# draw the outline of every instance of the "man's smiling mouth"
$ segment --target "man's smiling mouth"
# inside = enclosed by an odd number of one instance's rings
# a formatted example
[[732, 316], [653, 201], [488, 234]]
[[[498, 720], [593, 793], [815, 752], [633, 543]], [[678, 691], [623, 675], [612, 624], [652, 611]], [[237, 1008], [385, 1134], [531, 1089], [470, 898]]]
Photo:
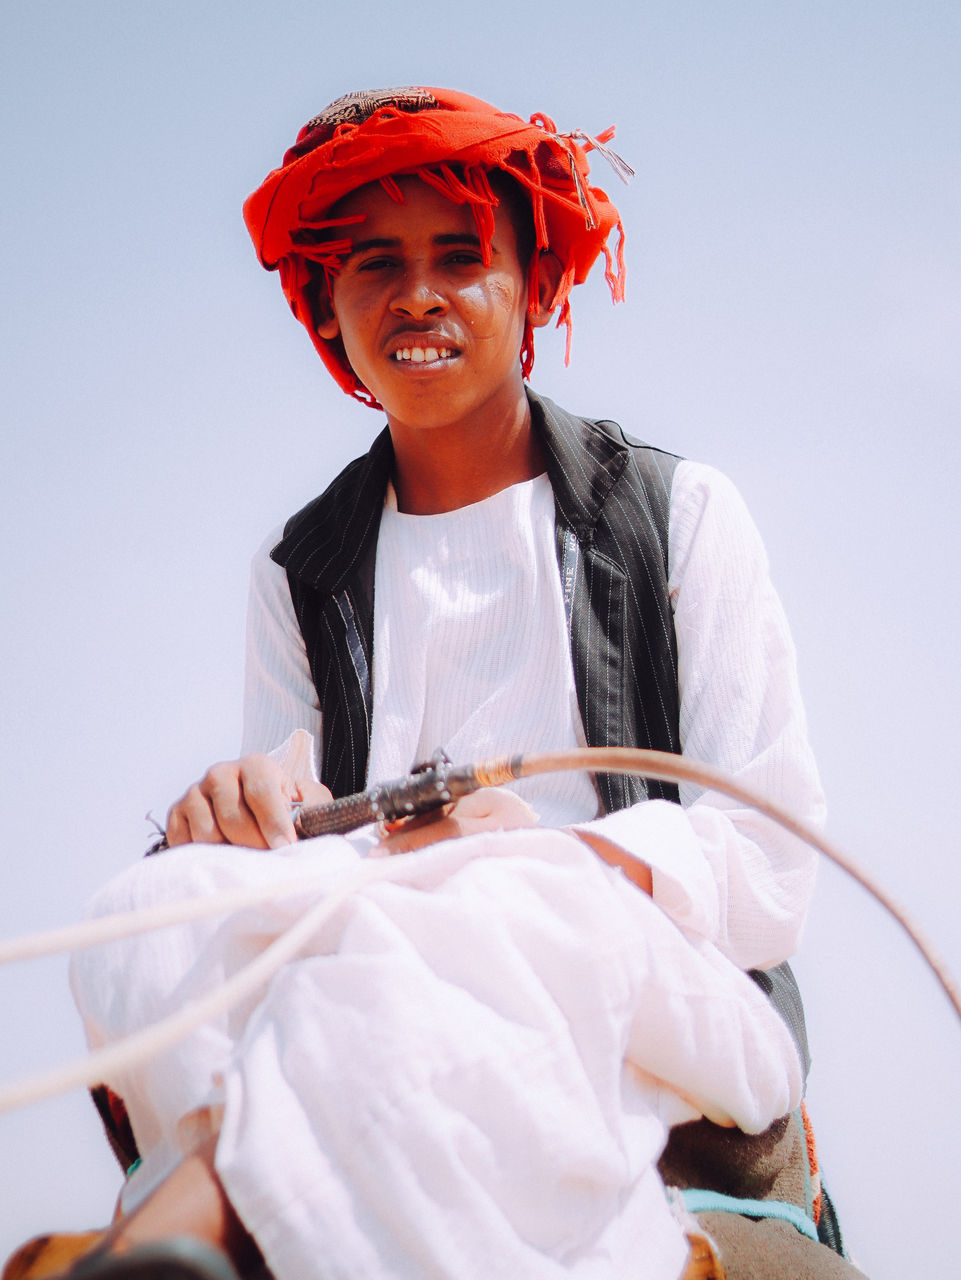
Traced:
[[414, 346], [400, 349], [392, 353], [392, 359], [399, 362], [426, 363], [436, 363], [442, 360], [449, 360], [458, 354], [454, 348], [429, 346], [425, 347]]

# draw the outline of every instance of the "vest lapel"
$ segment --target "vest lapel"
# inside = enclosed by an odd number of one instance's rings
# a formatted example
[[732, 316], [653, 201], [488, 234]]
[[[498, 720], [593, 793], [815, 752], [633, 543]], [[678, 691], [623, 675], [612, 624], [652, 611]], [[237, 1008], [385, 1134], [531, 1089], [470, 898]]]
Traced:
[[285, 568], [322, 714], [323, 737], [322, 779], [337, 797], [363, 790], [366, 780], [372, 717], [374, 582], [377, 536], [393, 455], [388, 431], [378, 435], [368, 454], [349, 465], [321, 496], [288, 521], [282, 541], [270, 552], [273, 559]]
[[[648, 508], [648, 494], [632, 468], [632, 448], [615, 424], [587, 423], [529, 391], [533, 421], [543, 443], [556, 506], [556, 547], [570, 639], [575, 686], [588, 746], [630, 745], [678, 751], [677, 702], [673, 627], [666, 585], [667, 504], [646, 524], [638, 516], [639, 500]], [[677, 799], [676, 788], [622, 775], [598, 775], [596, 779], [607, 811], [622, 808], [653, 795]], [[626, 532], [615, 489], [631, 483], [632, 515], [637, 526]], [[632, 590], [631, 575], [650, 584], [646, 593]], [[638, 645], [638, 630], [646, 643]]]
[[[618, 746], [624, 744], [624, 641], [623, 626], [627, 575], [595, 547], [595, 530], [603, 503], [627, 462], [627, 449], [619, 449], [605, 436], [589, 439], [594, 449], [585, 449], [581, 437], [587, 434], [582, 425], [552, 402], [530, 395], [532, 415], [544, 443], [549, 476], [555, 496], [555, 539], [569, 633], [575, 686], [588, 746]], [[623, 807], [620, 781], [611, 775], [596, 776], [606, 810]]]

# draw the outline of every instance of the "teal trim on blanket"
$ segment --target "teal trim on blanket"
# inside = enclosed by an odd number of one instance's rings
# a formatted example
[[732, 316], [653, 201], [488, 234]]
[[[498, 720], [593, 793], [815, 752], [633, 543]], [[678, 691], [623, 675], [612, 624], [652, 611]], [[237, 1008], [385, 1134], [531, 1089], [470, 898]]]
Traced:
[[683, 1204], [688, 1211], [693, 1213], [715, 1211], [729, 1212], [753, 1218], [773, 1218], [787, 1221], [808, 1238], [818, 1242], [818, 1233], [816, 1224], [800, 1206], [787, 1202], [740, 1199], [709, 1190], [687, 1189], [681, 1192]]

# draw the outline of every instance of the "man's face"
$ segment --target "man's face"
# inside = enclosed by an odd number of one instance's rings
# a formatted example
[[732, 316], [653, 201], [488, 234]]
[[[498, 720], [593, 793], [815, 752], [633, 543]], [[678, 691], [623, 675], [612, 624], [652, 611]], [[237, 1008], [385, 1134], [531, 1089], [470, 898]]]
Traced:
[[340, 335], [354, 373], [384, 406], [392, 425], [418, 429], [476, 423], [497, 413], [510, 413], [524, 395], [519, 357], [527, 311], [526, 271], [519, 261], [514, 227], [503, 204], [496, 209], [491, 266], [484, 267], [474, 217], [467, 205], [457, 205], [416, 177], [398, 179], [405, 201], [398, 205], [378, 183], [363, 187], [338, 204], [338, 214], [364, 213], [366, 219], [355, 227], [353, 248], [332, 285], [332, 318], [317, 327], [325, 339]]

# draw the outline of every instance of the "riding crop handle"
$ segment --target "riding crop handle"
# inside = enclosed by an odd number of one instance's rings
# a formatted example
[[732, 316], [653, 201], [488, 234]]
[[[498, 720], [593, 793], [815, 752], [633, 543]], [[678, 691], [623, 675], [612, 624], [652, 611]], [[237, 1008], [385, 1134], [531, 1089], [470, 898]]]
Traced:
[[298, 838], [303, 839], [329, 834], [346, 833], [376, 820], [370, 794], [365, 792], [333, 800], [327, 804], [300, 808], [293, 819]]
[[294, 826], [300, 839], [327, 834], [345, 833], [374, 822], [392, 821], [436, 810], [485, 786], [492, 786], [519, 776], [511, 769], [523, 759], [519, 756], [474, 766], [455, 767], [439, 752], [430, 763], [399, 779], [375, 786], [367, 791], [338, 799], [321, 806], [304, 806], [294, 817]]

